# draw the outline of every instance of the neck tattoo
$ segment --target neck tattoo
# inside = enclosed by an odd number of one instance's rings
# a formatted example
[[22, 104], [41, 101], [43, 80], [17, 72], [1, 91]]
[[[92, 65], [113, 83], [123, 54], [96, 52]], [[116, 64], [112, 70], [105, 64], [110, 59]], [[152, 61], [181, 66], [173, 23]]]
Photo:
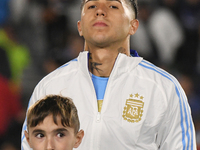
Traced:
[[99, 74], [100, 70], [101, 72], [102, 70], [98, 68], [101, 64], [102, 66], [102, 63], [98, 63], [93, 61], [92, 59], [92, 55], [89, 51], [89, 68], [92, 74], [93, 73], [95, 69]]
[[120, 53], [126, 54], [126, 49], [122, 47], [121, 46], [118, 50], [119, 54]]

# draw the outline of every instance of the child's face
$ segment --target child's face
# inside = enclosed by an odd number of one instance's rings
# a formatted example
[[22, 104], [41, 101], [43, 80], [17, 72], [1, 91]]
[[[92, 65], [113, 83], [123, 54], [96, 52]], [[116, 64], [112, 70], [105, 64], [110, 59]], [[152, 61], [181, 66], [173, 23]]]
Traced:
[[49, 115], [39, 124], [35, 127], [31, 127], [29, 128], [29, 132], [28, 134], [25, 130], [25, 135], [30, 146], [34, 150], [52, 150], [50, 149], [59, 150], [72, 150], [73, 148], [77, 148], [81, 142], [83, 135], [84, 134], [82, 130], [77, 133], [77, 135], [74, 134], [74, 128], [68, 127], [64, 127], [61, 123], [61, 119], [59, 115], [57, 118], [58, 125], [57, 125], [54, 123], [52, 115]]

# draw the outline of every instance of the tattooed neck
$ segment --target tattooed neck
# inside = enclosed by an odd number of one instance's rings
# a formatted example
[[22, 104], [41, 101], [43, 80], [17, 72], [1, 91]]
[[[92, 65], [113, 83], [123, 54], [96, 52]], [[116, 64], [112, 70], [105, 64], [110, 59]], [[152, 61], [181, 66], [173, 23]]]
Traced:
[[99, 69], [99, 66], [103, 65], [101, 64], [103, 63], [98, 63], [92, 60], [92, 55], [89, 51], [89, 71], [90, 69], [91, 73], [94, 73], [95, 70], [99, 73], [103, 70]]
[[[107, 60], [105, 61], [110, 63], [103, 64], [102, 61], [98, 61], [98, 58], [96, 62], [96, 59], [94, 59], [94, 55], [91, 51], [89, 47], [88, 46], [89, 56], [88, 67], [90, 71], [92, 74], [96, 74], [97, 76], [97, 74], [102, 77], [107, 77], [109, 76], [111, 71], [112, 71], [112, 68], [114, 64], [114, 62], [116, 58], [113, 58], [118, 56], [112, 52], [111, 53], [111, 54], [107, 54], [107, 56], [109, 55], [109, 57], [106, 58]], [[122, 47], [121, 47], [117, 49], [117, 52], [120, 53], [126, 54], [126, 49]], [[111, 59], [112, 60], [108, 60], [109, 59], [107, 58]]]
[[126, 49], [122, 47], [121, 46], [118, 50], [119, 54], [120, 53], [126, 54]]

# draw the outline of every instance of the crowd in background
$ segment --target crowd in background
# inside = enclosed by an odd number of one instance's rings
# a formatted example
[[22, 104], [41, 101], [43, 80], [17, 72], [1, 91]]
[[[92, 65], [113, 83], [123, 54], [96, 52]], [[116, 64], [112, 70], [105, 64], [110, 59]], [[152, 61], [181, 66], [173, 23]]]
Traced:
[[[79, 36], [76, 25], [80, 17], [80, 6], [81, 0], [0, 0], [0, 79], [0, 150], [20, 150], [22, 124], [24, 120], [29, 99], [34, 88], [41, 78], [66, 62], [77, 57], [80, 51], [84, 50], [83, 44], [84, 42], [83, 38]], [[139, 18], [140, 25], [138, 30], [135, 35], [131, 37], [131, 49], [137, 50], [140, 56], [173, 74], [179, 81], [186, 93], [190, 106], [196, 130], [197, 138], [197, 144], [200, 144], [200, 0], [138, 0], [139, 10]]]

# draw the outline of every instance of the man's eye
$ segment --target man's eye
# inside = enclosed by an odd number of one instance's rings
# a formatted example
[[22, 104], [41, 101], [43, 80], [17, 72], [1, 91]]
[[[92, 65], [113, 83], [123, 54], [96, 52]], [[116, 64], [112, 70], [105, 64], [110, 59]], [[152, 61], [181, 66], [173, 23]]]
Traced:
[[66, 136], [62, 133], [58, 133], [57, 136], [59, 137], [61, 137]]
[[92, 9], [97, 7], [94, 5], [92, 5], [88, 7], [88, 9]]
[[119, 8], [116, 6], [111, 5], [110, 8], [117, 9]]
[[35, 135], [37, 136], [35, 137], [39, 138], [43, 138], [45, 136], [43, 134], [39, 133]]

